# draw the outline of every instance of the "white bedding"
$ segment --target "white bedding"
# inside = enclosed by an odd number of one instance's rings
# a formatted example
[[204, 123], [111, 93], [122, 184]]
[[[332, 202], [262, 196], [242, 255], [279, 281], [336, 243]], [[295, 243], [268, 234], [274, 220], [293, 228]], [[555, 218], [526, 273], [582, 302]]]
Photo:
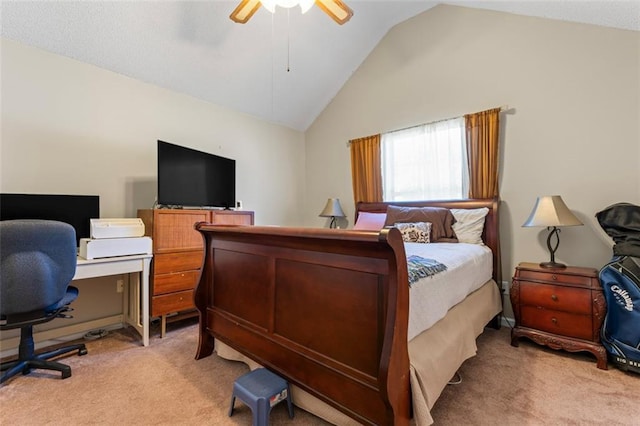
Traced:
[[416, 255], [425, 258], [435, 260], [446, 265], [447, 270], [419, 280], [412, 284], [410, 291], [408, 338], [409, 341], [444, 317], [448, 310], [460, 302], [468, 295], [479, 288], [492, 277], [492, 254], [490, 249], [484, 245], [461, 243], [412, 243], [406, 242], [405, 247], [406, 256]]

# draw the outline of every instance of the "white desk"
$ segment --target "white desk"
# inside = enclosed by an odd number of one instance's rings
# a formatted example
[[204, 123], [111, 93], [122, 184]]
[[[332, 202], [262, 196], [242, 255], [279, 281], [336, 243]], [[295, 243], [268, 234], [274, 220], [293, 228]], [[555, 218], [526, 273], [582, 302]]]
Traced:
[[124, 320], [135, 328], [141, 334], [144, 347], [149, 345], [149, 277], [152, 255], [134, 255], [128, 256], [103, 258], [88, 260], [78, 256], [76, 271], [73, 280], [123, 274], [135, 274], [138, 285], [131, 289], [127, 280], [127, 287], [124, 292], [124, 300], [123, 304], [124, 314]]

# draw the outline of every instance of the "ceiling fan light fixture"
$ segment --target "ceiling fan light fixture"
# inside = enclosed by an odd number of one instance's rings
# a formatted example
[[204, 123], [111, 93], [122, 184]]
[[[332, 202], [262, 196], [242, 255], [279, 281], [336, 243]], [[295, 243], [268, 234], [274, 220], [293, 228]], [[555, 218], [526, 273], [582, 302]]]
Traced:
[[315, 0], [261, 0], [262, 5], [268, 10], [272, 13], [275, 13], [275, 7], [278, 6], [284, 8], [291, 8], [299, 5], [303, 13], [309, 10], [314, 4]]
[[277, 5], [284, 8], [291, 8], [299, 4], [299, 1], [297, 0], [277, 0], [275, 1], [276, 5]]
[[275, 8], [277, 3], [276, 0], [263, 0], [259, 2], [270, 12], [273, 13], [275, 13]]
[[290, 8], [299, 5], [301, 9], [302, 13], [306, 13], [315, 3], [336, 22], [341, 25], [347, 22], [353, 16], [353, 12], [345, 3], [340, 0], [242, 0], [230, 16], [231, 20], [238, 23], [246, 23], [262, 5], [270, 12], [275, 13], [276, 5], [285, 8]]
[[301, 10], [303, 14], [310, 10], [313, 5], [314, 5], [315, 1], [316, 0], [300, 0], [299, 3]]

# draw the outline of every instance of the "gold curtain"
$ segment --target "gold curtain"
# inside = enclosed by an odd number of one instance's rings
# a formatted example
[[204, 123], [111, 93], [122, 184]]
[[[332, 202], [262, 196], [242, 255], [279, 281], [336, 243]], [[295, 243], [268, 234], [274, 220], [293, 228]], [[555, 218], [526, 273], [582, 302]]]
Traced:
[[476, 113], [465, 115], [466, 135], [467, 148], [469, 159], [469, 198], [492, 198], [499, 195], [498, 186], [499, 133], [499, 123], [500, 107]]
[[380, 148], [381, 134], [355, 139], [350, 141], [351, 165], [354, 202], [379, 202], [383, 201], [382, 190], [381, 158]]

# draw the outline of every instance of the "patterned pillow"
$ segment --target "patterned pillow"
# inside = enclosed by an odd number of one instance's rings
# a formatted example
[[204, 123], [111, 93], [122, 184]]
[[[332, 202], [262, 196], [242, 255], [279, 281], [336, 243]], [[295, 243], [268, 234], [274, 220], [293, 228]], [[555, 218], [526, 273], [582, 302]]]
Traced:
[[432, 223], [428, 222], [406, 222], [402, 223], [395, 223], [395, 227], [399, 229], [402, 235], [404, 242], [430, 243], [430, 235]]
[[456, 220], [450, 210], [446, 208], [434, 207], [405, 207], [390, 205], [387, 208], [387, 217], [385, 223], [386, 226], [391, 226], [398, 223], [407, 223], [428, 222], [432, 224], [431, 230], [430, 241], [434, 243], [443, 242], [457, 242], [455, 233], [452, 227]]

